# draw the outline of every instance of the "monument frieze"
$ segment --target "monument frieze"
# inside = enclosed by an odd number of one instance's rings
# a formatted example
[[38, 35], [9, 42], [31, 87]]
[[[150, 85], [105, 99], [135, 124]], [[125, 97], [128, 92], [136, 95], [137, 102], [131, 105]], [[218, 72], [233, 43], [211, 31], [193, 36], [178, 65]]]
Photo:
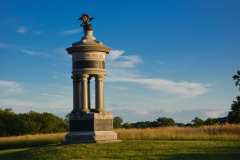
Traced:
[[92, 68], [105, 69], [105, 61], [73, 61], [72, 66], [73, 70], [83, 68]]

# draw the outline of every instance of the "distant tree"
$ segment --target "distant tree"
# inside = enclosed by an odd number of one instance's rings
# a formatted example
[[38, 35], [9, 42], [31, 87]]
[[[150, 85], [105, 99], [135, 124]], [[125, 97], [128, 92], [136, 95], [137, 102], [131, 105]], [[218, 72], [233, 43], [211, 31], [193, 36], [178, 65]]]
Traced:
[[64, 120], [69, 123], [69, 119], [70, 113], [68, 113], [65, 117], [65, 119]]
[[13, 112], [11, 108], [6, 108], [4, 111], [1, 107], [0, 110], [0, 137], [10, 136], [23, 135], [27, 134], [46, 133], [67, 132], [69, 129], [69, 123], [65, 121], [61, 118], [50, 113], [44, 112], [45, 113], [40, 113], [32, 111], [31, 111], [27, 113], [18, 114], [18, 115]]
[[237, 101], [233, 101], [233, 105], [232, 103], [231, 108], [228, 114], [228, 122], [231, 123], [240, 123], [240, 96], [238, 96], [236, 97]]
[[183, 123], [175, 123], [178, 127], [182, 127], [185, 126]]
[[123, 119], [120, 117], [116, 116], [115, 118], [114, 116], [113, 123], [113, 128], [121, 128], [122, 127]]
[[[235, 75], [231, 78], [233, 78], [233, 80], [237, 80], [235, 83], [236, 87], [238, 84], [240, 86], [240, 71], [237, 71], [237, 75]], [[240, 87], [239, 88], [240, 91]]]
[[212, 125], [216, 124], [216, 120], [211, 118], [208, 118], [205, 122], [206, 125]]
[[201, 119], [197, 117], [194, 117], [196, 118], [191, 121], [195, 127], [203, 126], [204, 124], [204, 120]]
[[134, 128], [133, 125], [127, 122], [128, 123], [124, 123], [122, 126], [122, 128], [131, 129], [129, 128]]
[[161, 128], [162, 127], [175, 126], [176, 125], [174, 120], [172, 118], [160, 117], [157, 119], [157, 122]]
[[137, 122], [137, 128], [142, 128], [142, 129], [150, 127], [149, 126], [149, 125], [148, 121], [145, 122], [143, 121], [139, 122]]

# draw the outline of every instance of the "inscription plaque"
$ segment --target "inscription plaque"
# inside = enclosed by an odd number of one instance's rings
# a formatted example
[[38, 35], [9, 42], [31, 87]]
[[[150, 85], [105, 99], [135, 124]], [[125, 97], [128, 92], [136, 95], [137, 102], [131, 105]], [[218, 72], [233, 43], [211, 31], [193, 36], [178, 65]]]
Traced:
[[95, 119], [95, 131], [112, 131], [113, 129], [112, 119]]
[[94, 131], [94, 125], [93, 127], [94, 123], [94, 120], [70, 120], [70, 132], [86, 131]]

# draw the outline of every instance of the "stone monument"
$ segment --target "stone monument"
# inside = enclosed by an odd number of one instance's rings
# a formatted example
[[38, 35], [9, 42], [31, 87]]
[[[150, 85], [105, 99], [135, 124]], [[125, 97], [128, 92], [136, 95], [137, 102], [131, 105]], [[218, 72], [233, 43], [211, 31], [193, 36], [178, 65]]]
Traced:
[[[65, 140], [62, 144], [87, 143], [96, 143], [117, 142], [121, 142], [121, 140], [117, 139], [117, 134], [113, 130], [113, 123], [112, 114], [107, 112], [104, 108], [104, 81], [106, 72], [105, 69], [105, 55], [108, 54], [111, 48], [105, 46], [92, 35], [92, 25], [88, 23], [94, 18], [90, 18], [87, 14], [83, 14], [78, 20], [83, 20], [83, 22], [80, 26], [84, 28], [84, 35], [81, 40], [72, 44], [72, 46], [66, 49], [68, 53], [72, 55], [72, 69], [73, 89], [73, 109], [69, 117], [69, 133], [66, 135]], [[95, 107], [93, 110], [91, 107], [90, 90], [90, 79], [94, 77], [95, 79]]]

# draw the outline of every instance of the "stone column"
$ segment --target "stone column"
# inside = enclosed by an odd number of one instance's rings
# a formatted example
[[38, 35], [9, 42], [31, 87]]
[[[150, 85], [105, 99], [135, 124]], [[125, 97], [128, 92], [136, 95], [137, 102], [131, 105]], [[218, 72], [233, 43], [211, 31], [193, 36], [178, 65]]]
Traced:
[[95, 82], [95, 103], [96, 107], [95, 105], [95, 110], [100, 112], [101, 111], [105, 111], [104, 106], [104, 75], [98, 75], [100, 74], [96, 75]]
[[88, 109], [91, 110], [91, 100], [90, 87], [90, 81], [92, 77], [89, 77], [88, 80]]
[[88, 79], [89, 75], [85, 74], [82, 74], [81, 77], [81, 106], [82, 112], [89, 112], [88, 105]]
[[80, 108], [80, 104], [81, 106], [80, 101], [80, 84], [79, 77], [77, 76], [71, 76], [71, 77], [73, 80], [73, 108], [72, 113], [77, 112]]

